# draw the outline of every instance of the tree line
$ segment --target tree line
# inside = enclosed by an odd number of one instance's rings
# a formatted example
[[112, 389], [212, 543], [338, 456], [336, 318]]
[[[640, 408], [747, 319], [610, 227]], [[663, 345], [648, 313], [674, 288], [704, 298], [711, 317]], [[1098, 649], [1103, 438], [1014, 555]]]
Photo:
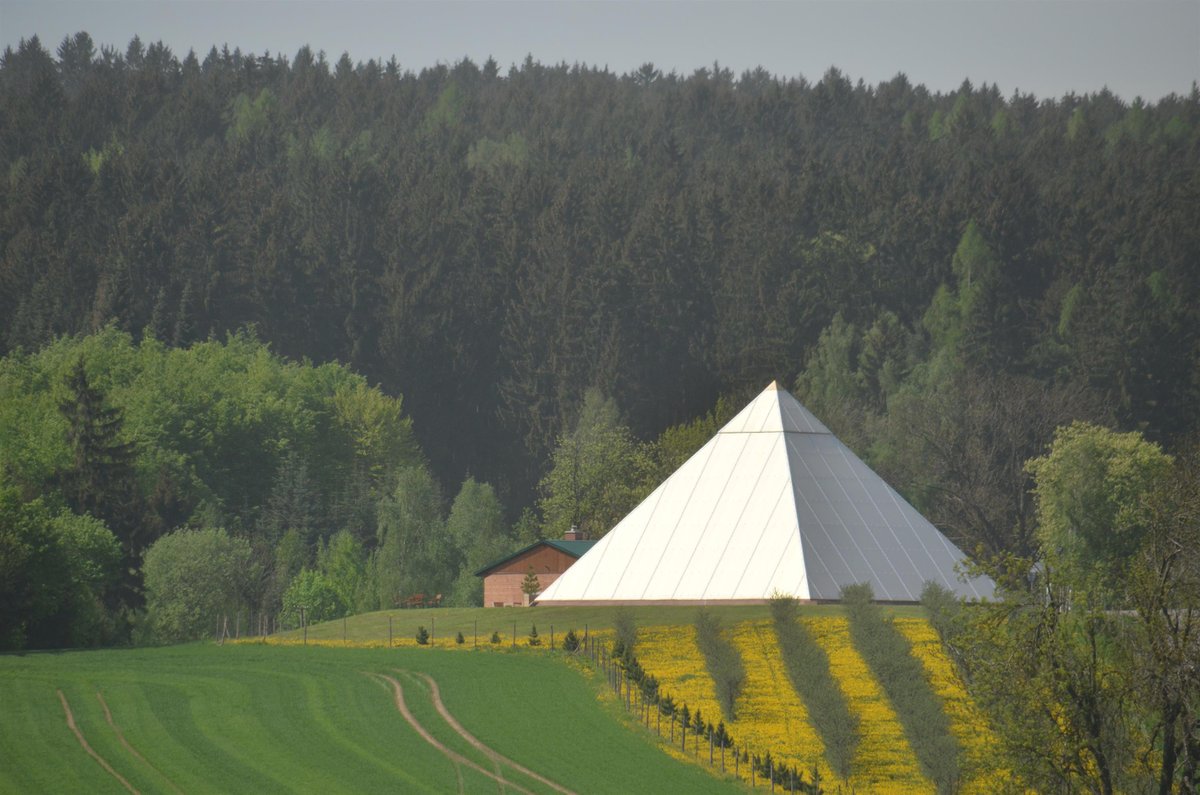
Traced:
[[342, 365], [287, 361], [247, 332], [175, 349], [147, 336], [139, 342], [111, 326], [94, 335], [60, 339], [32, 354], [14, 352], [0, 360], [0, 648], [39, 648], [185, 640], [205, 635], [221, 614], [269, 616], [269, 627], [297, 623], [301, 605], [313, 622], [365, 610], [394, 607], [412, 593], [443, 594], [447, 603], [479, 604], [482, 586], [472, 572], [524, 542], [505, 518], [505, 510], [489, 485], [467, 477], [450, 501], [431, 474], [398, 397], [388, 396]]

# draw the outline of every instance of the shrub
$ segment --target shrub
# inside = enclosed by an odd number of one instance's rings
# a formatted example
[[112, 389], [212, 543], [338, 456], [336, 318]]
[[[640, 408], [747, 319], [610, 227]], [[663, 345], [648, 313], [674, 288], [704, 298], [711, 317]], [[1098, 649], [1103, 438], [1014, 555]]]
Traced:
[[541, 640], [535, 625], [531, 625], [531, 630], [529, 634], [528, 641], [529, 646], [534, 647], [541, 645]]
[[858, 718], [850, 709], [846, 697], [831, 672], [828, 656], [805, 626], [798, 621], [797, 601], [792, 597], [781, 596], [771, 598], [770, 608], [782, 658], [790, 681], [808, 710], [812, 724], [822, 738], [830, 766], [843, 779], [849, 779], [853, 757], [859, 742]]
[[580, 648], [581, 642], [574, 629], [570, 629], [563, 639], [563, 650], [572, 653], [577, 652]]
[[705, 659], [707, 669], [715, 685], [718, 701], [725, 717], [731, 720], [735, 719], [735, 703], [743, 688], [746, 676], [740, 653], [723, 635], [717, 618], [702, 608], [696, 618], [697, 644]]
[[494, 631], [490, 639], [490, 643], [494, 644], [498, 644], [502, 641], [497, 631]]
[[459, 631], [456, 636], [455, 641], [457, 645], [462, 645], [465, 643], [465, 639], [461, 631]]
[[253, 574], [252, 555], [250, 544], [243, 539], [231, 537], [223, 529], [178, 530], [159, 539], [147, 550], [143, 567], [147, 597], [148, 621], [155, 637], [160, 641], [177, 642], [198, 638], [211, 631], [222, 614], [235, 612]]
[[286, 625], [300, 625], [301, 607], [304, 607], [304, 618], [307, 625], [342, 617], [348, 613], [347, 606], [343, 601], [335, 583], [323, 573], [305, 568], [294, 577], [284, 593], [282, 601], [282, 619]]
[[909, 742], [923, 769], [942, 794], [958, 789], [960, 776], [960, 746], [952, 734], [943, 704], [930, 685], [921, 662], [914, 657], [910, 643], [895, 627], [891, 619], [884, 616], [879, 606], [871, 601], [873, 592], [868, 584], [843, 588], [842, 596], [849, 613], [851, 638], [856, 648], [871, 668], [896, 710]]
[[419, 626], [415, 636], [416, 641], [420, 645], [428, 645], [429, 641], [429, 634], [424, 626]]

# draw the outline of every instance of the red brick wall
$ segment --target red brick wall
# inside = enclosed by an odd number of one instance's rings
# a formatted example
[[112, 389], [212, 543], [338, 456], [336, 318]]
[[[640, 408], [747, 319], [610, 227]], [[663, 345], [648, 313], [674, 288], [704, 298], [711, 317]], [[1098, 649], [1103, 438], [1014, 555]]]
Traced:
[[497, 568], [484, 577], [484, 596], [483, 603], [485, 607], [521, 605], [525, 604], [525, 595], [520, 588], [531, 565], [537, 575], [542, 590], [548, 587], [557, 577], [574, 563], [576, 559], [552, 547], [543, 545], [533, 549]]

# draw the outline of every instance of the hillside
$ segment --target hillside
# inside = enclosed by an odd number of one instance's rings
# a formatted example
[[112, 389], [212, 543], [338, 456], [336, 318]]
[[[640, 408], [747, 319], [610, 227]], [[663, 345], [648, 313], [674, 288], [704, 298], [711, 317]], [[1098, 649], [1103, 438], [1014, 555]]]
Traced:
[[[150, 650], [0, 656], [0, 701], [6, 706], [0, 725], [0, 792], [123, 792], [130, 788], [142, 792], [396, 792], [478, 792], [494, 788], [500, 775], [514, 792], [562, 792], [541, 779], [575, 792], [731, 792], [731, 785], [659, 753], [648, 740], [627, 730], [584, 677], [557, 661], [534, 655], [456, 654], [398, 649], [387, 651], [196, 645]], [[449, 712], [467, 729], [510, 762], [498, 762], [462, 738], [437, 713], [423, 673], [435, 679]], [[398, 712], [391, 679], [401, 684], [408, 711], [445, 750], [433, 747]], [[81, 736], [111, 772], [89, 755], [69, 728], [67, 708]], [[519, 771], [516, 766], [530, 768], [540, 779]]]
[[1028, 378], [1041, 389], [1068, 384], [1074, 414], [1107, 417], [1165, 440], [1196, 426], [1197, 230], [1193, 215], [1200, 182], [1200, 94], [1128, 103], [1109, 93], [1041, 100], [982, 84], [936, 94], [900, 75], [879, 85], [854, 84], [834, 68], [817, 80], [713, 68], [682, 76], [647, 67], [624, 76], [599, 68], [527, 61], [511, 69], [466, 60], [413, 72], [351, 52], [334, 61], [297, 43], [294, 56], [263, 56], [229, 47], [185, 54], [136, 39], [123, 51], [103, 49], [84, 32], [60, 42], [25, 41], [0, 66], [0, 352], [39, 348], [57, 335], [93, 332], [108, 324], [179, 347], [251, 325], [282, 355], [345, 363], [391, 394], [404, 393], [420, 441], [444, 484], [460, 483], [467, 472], [496, 485], [514, 517], [531, 499], [548, 453], [593, 385], [616, 399], [642, 439], [780, 377], [788, 385], [811, 362], [823, 332], [854, 327], [843, 354], [850, 378], [824, 384], [876, 414], [912, 367], [954, 338], [973, 385], [1014, 397], [1004, 378]]
[[[627, 615], [637, 629], [636, 661], [655, 682], [653, 693], [636, 681], [628, 695], [631, 709], [655, 736], [676, 738], [669, 754], [715, 770], [721, 766], [720, 744], [710, 765], [708, 741], [685, 740], [667, 705], [705, 715], [706, 733], [720, 723], [732, 738], [725, 756], [725, 771], [750, 781], [750, 763], [735, 765], [735, 755], [744, 751], [762, 759], [769, 752], [780, 769], [796, 770], [810, 782], [815, 768], [828, 791], [841, 787], [876, 793], [955, 791], [971, 793], [994, 792], [997, 784], [996, 740], [979, 708], [973, 703], [938, 637], [917, 607], [891, 607], [884, 612], [904, 639], [903, 655], [911, 656], [948, 729], [954, 782], [940, 786], [929, 776], [943, 772], [924, 755], [927, 738], [912, 734], [914, 721], [926, 718], [906, 712], [912, 705], [890, 697], [878, 660], [863, 656], [850, 631], [851, 614], [841, 606], [803, 606], [798, 618], [819, 644], [832, 685], [842, 693], [859, 728], [843, 776], [833, 769], [817, 720], [788, 676], [789, 650], [780, 642], [767, 606], [713, 606], [707, 611], [725, 630], [744, 670], [744, 682], [735, 701], [736, 716], [725, 715], [717, 694], [717, 674], [707, 665], [695, 627], [697, 607], [629, 607]], [[611, 607], [539, 607], [533, 610], [406, 610], [360, 616], [266, 639], [267, 644], [387, 648], [389, 629], [394, 648], [420, 649], [415, 637], [420, 628], [433, 631], [429, 649], [469, 653], [477, 647], [525, 657], [550, 651], [552, 631], [560, 653], [565, 632], [570, 628], [597, 641], [592, 670], [620, 668], [624, 677], [636, 676], [628, 663], [605, 663], [619, 634], [617, 612]], [[530, 647], [529, 634], [536, 625], [542, 646]]]

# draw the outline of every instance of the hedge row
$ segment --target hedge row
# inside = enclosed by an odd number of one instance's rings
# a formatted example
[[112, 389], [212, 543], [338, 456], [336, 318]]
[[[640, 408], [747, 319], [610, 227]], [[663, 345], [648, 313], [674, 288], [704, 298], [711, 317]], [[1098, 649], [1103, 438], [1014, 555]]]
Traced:
[[866, 661], [894, 706], [909, 742], [926, 775], [934, 782], [940, 793], [956, 792], [961, 777], [960, 760], [961, 747], [951, 733], [943, 702], [932, 689], [921, 662], [913, 655], [910, 643], [895, 627], [891, 619], [885, 617], [879, 606], [872, 602], [873, 592], [868, 584], [843, 587], [842, 600], [848, 609], [850, 634], [855, 647]]
[[719, 621], [714, 615], [702, 609], [697, 614], [695, 625], [697, 634], [697, 644], [705, 659], [707, 669], [715, 685], [717, 698], [726, 719], [732, 721], [735, 717], [735, 703], [744, 686], [746, 675], [740, 652], [722, 633]]
[[844, 693], [832, 674], [828, 656], [807, 628], [798, 621], [797, 600], [789, 597], [778, 597], [771, 600], [770, 608], [782, 658], [791, 683], [807, 709], [810, 721], [821, 737], [830, 767], [843, 779], [850, 779], [852, 761], [860, 739], [858, 717], [851, 711]]

